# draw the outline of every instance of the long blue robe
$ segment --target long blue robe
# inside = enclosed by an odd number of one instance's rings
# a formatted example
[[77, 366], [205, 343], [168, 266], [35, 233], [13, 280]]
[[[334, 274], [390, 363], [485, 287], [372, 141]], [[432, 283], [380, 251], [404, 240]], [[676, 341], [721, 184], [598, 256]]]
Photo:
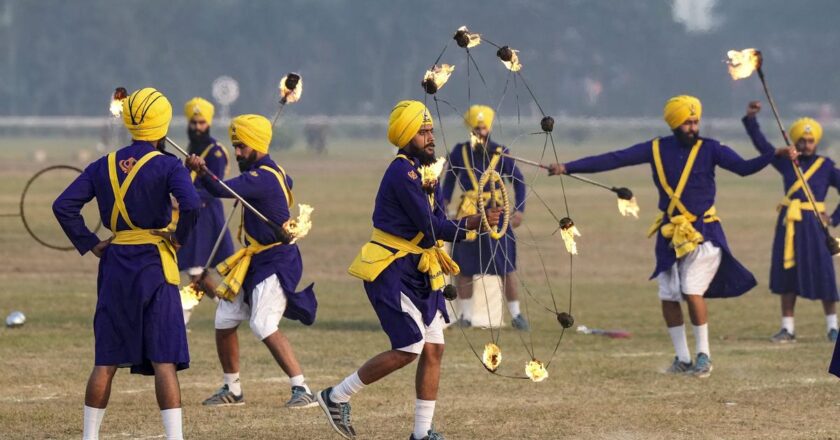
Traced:
[[[122, 245], [110, 244], [100, 260], [97, 282], [98, 297], [94, 319], [95, 351], [95, 365], [131, 367], [131, 373], [154, 374], [151, 363], [175, 363], [179, 370], [189, 367], [189, 354], [178, 286], [166, 282], [158, 249], [155, 245]], [[124, 198], [128, 214], [132, 222], [141, 229], [163, 229], [170, 223], [172, 212], [170, 194], [178, 201], [181, 211], [176, 234], [179, 243], [187, 240], [196, 222], [200, 200], [186, 169], [176, 157], [165, 154], [153, 158], [140, 169]], [[88, 166], [80, 176], [71, 183], [53, 204], [53, 211], [65, 233], [80, 253], [84, 255], [99, 243], [100, 239], [86, 227], [80, 211], [85, 204], [96, 198], [102, 223], [108, 228], [115, 199], [110, 184], [107, 157], [102, 157]], [[117, 163], [141, 157], [155, 149], [149, 142], [134, 141], [131, 145], [116, 151]], [[120, 215], [117, 224], [118, 231], [131, 229]], [[128, 174], [117, 166], [118, 179], [121, 184]]]
[[[694, 228], [702, 234], [705, 240], [720, 248], [723, 253], [721, 264], [705, 296], [710, 298], [741, 296], [757, 284], [753, 275], [735, 259], [729, 248], [720, 222], [703, 223], [703, 214], [714, 205], [716, 192], [715, 168], [720, 167], [742, 176], [754, 174], [767, 166], [773, 157], [773, 153], [767, 152], [756, 158], [745, 160], [730, 148], [713, 139], [701, 137], [703, 141], [681, 199], [686, 208], [699, 218], [693, 224]], [[661, 212], [667, 210], [670, 199], [658, 180], [653, 158], [652, 141], [646, 141], [625, 149], [585, 158], [566, 163], [566, 171], [571, 174], [595, 173], [645, 163], [649, 164], [659, 195], [658, 207]], [[692, 148], [679, 142], [674, 135], [660, 139], [660, 152], [667, 181], [672, 188], [676, 187]], [[651, 279], [672, 267], [676, 261], [676, 255], [669, 242], [659, 231], [656, 235], [655, 251], [656, 263]], [[670, 213], [666, 213], [663, 223], [668, 222]]]
[[[516, 271], [516, 238], [513, 228], [509, 227], [504, 236], [497, 240], [492, 239], [487, 233], [472, 241], [462, 241], [453, 247], [453, 259], [459, 264], [462, 275], [491, 274], [502, 275]], [[457, 144], [450, 153], [448, 159], [448, 167], [443, 184], [442, 193], [445, 201], [451, 201], [457, 180], [463, 190], [475, 190], [467, 172], [462, 151], [467, 148], [469, 161], [477, 180], [480, 180], [490, 161], [487, 151], [493, 151], [502, 146], [490, 140], [488, 149], [475, 150], [471, 148], [469, 142]], [[502, 177], [513, 184], [515, 196], [515, 203], [511, 208], [516, 211], [524, 212], [527, 191], [523, 176], [513, 160], [502, 157], [497, 170]], [[502, 147], [504, 152], [509, 154], [507, 147]]]
[[[216, 240], [225, 223], [224, 207], [221, 200], [212, 196], [205, 187], [201, 179], [196, 179], [194, 183], [201, 200], [201, 208], [197, 223], [187, 242], [182, 244], [178, 252], [179, 269], [184, 270], [194, 267], [202, 267], [206, 264]], [[205, 161], [208, 169], [221, 179], [224, 179], [228, 165], [228, 157], [223, 146], [217, 143], [215, 139], [211, 138], [207, 145], [190, 145], [190, 152], [197, 155], [204, 153], [206, 149], [210, 149], [205, 156]], [[234, 253], [233, 242], [229, 231], [225, 231], [218, 250], [211, 264], [212, 268]]]
[[[794, 249], [796, 265], [789, 269], [784, 269], [784, 252], [786, 229], [784, 222], [787, 211], [787, 207], [780, 207], [776, 225], [771, 259], [770, 280], [770, 288], [773, 293], [781, 294], [794, 293], [806, 299], [838, 301], [838, 297], [833, 260], [826, 244], [826, 237], [816, 212], [802, 210], [802, 220], [795, 223]], [[810, 187], [817, 202], [823, 202], [831, 186], [840, 189], [840, 171], [830, 159], [825, 158], [825, 162], [808, 181]], [[744, 117], [742, 121], [756, 149], [763, 154], [776, 151], [762, 133], [755, 117]], [[792, 162], [787, 157], [774, 157], [771, 164], [782, 175], [784, 195], [798, 179]], [[816, 155], [802, 156], [798, 159], [804, 172], [821, 156]], [[790, 198], [808, 202], [807, 196], [801, 188]], [[840, 219], [840, 205], [832, 216], [832, 223], [836, 225]]]
[[[420, 231], [425, 235], [418, 245], [424, 248], [433, 246], [436, 240], [453, 241], [462, 239], [466, 236], [465, 221], [455, 222], [447, 219], [443, 208], [443, 199], [439, 184], [434, 191], [434, 207], [421, 184], [419, 164], [415, 159], [409, 160], [398, 157], [391, 162], [382, 179], [377, 194], [372, 218], [374, 227], [407, 240], [413, 239]], [[428, 275], [416, 269], [421, 256], [410, 254], [397, 260], [388, 267], [372, 282], [363, 282], [369, 299], [380, 320], [380, 324], [389, 337], [393, 350], [419, 342], [422, 338], [422, 331], [408, 314], [401, 310], [401, 293], [405, 295], [420, 312], [424, 324], [429, 326], [438, 311], [449, 322], [442, 290], [432, 290]]]
[[[301, 291], [296, 291], [302, 275], [302, 258], [297, 244], [276, 246], [254, 255], [252, 259], [242, 286], [246, 302], [250, 303], [251, 292], [260, 283], [276, 273], [288, 301], [284, 317], [299, 321], [306, 325], [314, 324], [317, 308], [317, 302], [312, 283]], [[281, 225], [290, 219], [289, 205], [286, 196], [274, 174], [258, 167], [265, 165], [279, 171], [279, 167], [268, 154], [236, 177], [224, 182], [271, 221]], [[245, 209], [243, 216], [244, 231], [262, 245], [278, 242], [273, 230], [250, 210]], [[201, 177], [201, 181], [209, 193], [215, 197], [226, 198], [233, 197], [223, 186], [206, 175]], [[290, 176], [286, 175], [286, 181], [290, 191], [294, 183]]]

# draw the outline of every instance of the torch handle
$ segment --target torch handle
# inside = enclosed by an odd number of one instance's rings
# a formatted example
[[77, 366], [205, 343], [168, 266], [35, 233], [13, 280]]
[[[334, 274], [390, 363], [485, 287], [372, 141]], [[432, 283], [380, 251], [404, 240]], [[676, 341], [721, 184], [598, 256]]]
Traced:
[[[201, 168], [209, 177], [219, 184], [230, 194], [241, 203], [244, 207], [248, 209], [259, 218], [263, 221], [274, 227], [279, 227], [249, 203], [241, 196], [237, 193], [205, 166]], [[189, 153], [168, 137], [164, 137], [166, 141], [180, 152], [184, 157], [189, 157]]]
[[[757, 72], [765, 93], [786, 146], [790, 145], [790, 141], [787, 133], [783, 126], [774, 100], [769, 90], [762, 68], [759, 65]], [[816, 208], [817, 203], [809, 184], [805, 177], [798, 160], [792, 160], [792, 164], [797, 177], [802, 183], [802, 188], [809, 202]], [[819, 213], [815, 211], [823, 230], [829, 238], [831, 235], [827, 225], [822, 218]]]
[[272, 129], [273, 131], [274, 127], [283, 111], [287, 102], [287, 101], [286, 97], [284, 97], [280, 99], [278, 110], [276, 111], [274, 116], [272, 120]]
[[[617, 192], [617, 188], [606, 185], [588, 178], [573, 174], [564, 174], [567, 176], [586, 183], [606, 189], [613, 192]], [[533, 161], [508, 154], [507, 153], [499, 152], [501, 156], [509, 158], [515, 161], [541, 168], [549, 171], [550, 167], [549, 167], [538, 162]]]
[[206, 263], [204, 266], [203, 273], [207, 272], [211, 266], [214, 259], [219, 249], [233, 216], [235, 213], [239, 203], [238, 201], [235, 201], [231, 211], [222, 227], [218, 236], [210, 253]]

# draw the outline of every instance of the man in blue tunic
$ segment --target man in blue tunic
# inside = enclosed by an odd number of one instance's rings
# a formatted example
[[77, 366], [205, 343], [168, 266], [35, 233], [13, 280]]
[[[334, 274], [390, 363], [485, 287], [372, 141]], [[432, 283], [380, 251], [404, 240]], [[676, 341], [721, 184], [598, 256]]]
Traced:
[[[471, 327], [472, 313], [473, 276], [489, 274], [503, 277], [505, 294], [514, 329], [529, 330], [529, 323], [521, 313], [516, 282], [516, 240], [513, 229], [522, 223], [527, 191], [523, 176], [513, 160], [501, 158], [497, 170], [501, 176], [513, 184], [515, 195], [514, 212], [511, 216], [510, 227], [498, 241], [486, 234], [480, 237], [472, 236], [452, 247], [453, 259], [462, 269], [456, 279], [460, 315], [457, 322], [464, 327]], [[444, 206], [449, 206], [457, 181], [463, 190], [456, 219], [476, 214], [479, 194], [477, 186], [493, 155], [499, 149], [508, 154], [508, 149], [490, 140], [495, 112], [490, 106], [474, 105], [464, 114], [464, 120], [470, 132], [471, 141], [457, 144], [449, 154], [447, 172], [443, 185]], [[489, 199], [495, 194], [497, 204], [501, 203], [499, 190], [490, 191], [489, 185], [481, 191], [481, 196], [490, 204]]]
[[[676, 353], [675, 359], [667, 371], [671, 373], [689, 373], [699, 377], [708, 377], [712, 370], [705, 298], [733, 297], [742, 295], [756, 285], [755, 277], [734, 258], [729, 248], [714, 205], [716, 191], [715, 168], [720, 167], [742, 176], [754, 174], [767, 166], [775, 154], [771, 150], [751, 160], [744, 160], [730, 148], [713, 139], [698, 136], [702, 108], [701, 103], [695, 96], [679, 95], [667, 101], [662, 115], [674, 134], [640, 143], [626, 149], [589, 157], [563, 164], [551, 165], [551, 175], [600, 172], [645, 163], [651, 166], [654, 181], [659, 193], [658, 206], [661, 212], [649, 231], [649, 236], [656, 235], [656, 266], [651, 278], [657, 278], [663, 315]], [[696, 363], [692, 364], [686, 337], [681, 300], [687, 301], [696, 343]]]
[[[216, 285], [210, 277], [202, 277], [204, 264], [206, 264], [216, 240], [225, 224], [224, 210], [221, 200], [214, 197], [204, 188], [202, 181], [196, 178], [197, 174], [193, 172], [190, 176], [201, 198], [201, 211], [194, 230], [187, 242], [182, 245], [178, 251], [179, 270], [186, 271], [193, 283], [201, 282], [200, 289], [213, 298]], [[208, 169], [223, 180], [229, 169], [229, 159], [227, 149], [210, 136], [214, 113], [214, 105], [201, 97], [194, 97], [185, 103], [184, 114], [188, 121], [189, 152], [203, 158]], [[233, 254], [233, 244], [229, 231], [223, 233], [222, 240], [211, 264], [215, 266]], [[187, 323], [193, 308], [184, 309], [184, 318]]]
[[[132, 144], [95, 161], [60, 195], [53, 205], [55, 215], [64, 231], [81, 254], [91, 252], [100, 259], [97, 286], [98, 297], [94, 319], [95, 365], [88, 382], [85, 398], [83, 439], [97, 439], [110, 394], [112, 380], [118, 367], [130, 367], [132, 373], [155, 375], [155, 388], [167, 439], [182, 439], [182, 424], [180, 392], [176, 371], [189, 367], [189, 355], [178, 287], [180, 281], [175, 248], [187, 240], [196, 221], [200, 200], [185, 168], [178, 159], [164, 152], [164, 140], [172, 115], [171, 105], [165, 96], [153, 88], [144, 88], [133, 93], [123, 101], [123, 120], [133, 139]], [[101, 220], [114, 235], [103, 242], [85, 226], [80, 209], [95, 197], [97, 201]], [[178, 201], [181, 211], [175, 234], [166, 232], [172, 213], [170, 194]]]
[[[795, 342], [794, 312], [797, 296], [813, 300], [821, 300], [826, 320], [828, 341], [835, 342], [839, 333], [835, 303], [839, 300], [832, 257], [825, 243], [826, 237], [821, 225], [823, 221], [836, 225], [840, 222], [840, 205], [829, 219], [823, 202], [831, 186], [840, 189], [840, 172], [832, 160], [815, 153], [823, 132], [822, 125], [810, 118], [803, 118], [796, 121], [788, 130], [795, 149], [790, 149], [799, 162], [817, 205], [813, 207], [804, 192], [803, 185], [794, 169], [795, 165], [787, 154], [781, 154], [773, 159], [772, 165], [782, 176], [785, 195], [777, 207], [779, 214], [774, 238], [771, 262], [770, 285], [771, 292], [781, 295], [782, 323], [781, 329], [771, 337], [771, 341], [779, 343]], [[760, 101], [751, 102], [742, 121], [756, 149], [762, 153], [776, 151], [761, 132], [756, 116], [761, 108]]]
[[[288, 243], [288, 238], [248, 210], [243, 210], [243, 218], [239, 235], [244, 247], [216, 267], [225, 277], [215, 292], [221, 299], [216, 310], [215, 321], [217, 350], [223, 371], [223, 385], [218, 391], [204, 401], [204, 405], [221, 406], [245, 404], [240, 381], [239, 348], [237, 329], [241, 322], [248, 321], [253, 334], [264, 343], [282, 370], [290, 377], [291, 397], [284, 405], [288, 408], [314, 407], [318, 404], [308, 385], [289, 341], [278, 326], [282, 317], [300, 321], [308, 326], [314, 322], [317, 306], [312, 284], [299, 292], [295, 291], [302, 275], [302, 259], [297, 245]], [[290, 220], [290, 209], [293, 205], [292, 180], [268, 154], [272, 135], [272, 125], [265, 117], [257, 115], [241, 115], [232, 120], [229, 130], [241, 174], [224, 182], [276, 225], [283, 225]], [[205, 160], [192, 154], [186, 161], [188, 167], [199, 175], [202, 184], [213, 197], [233, 197], [222, 185], [205, 172]]]
[[[472, 215], [455, 222], [448, 220], [442, 207], [443, 198], [436, 180], [423, 182], [423, 167], [435, 162], [435, 145], [431, 115], [423, 103], [416, 101], [401, 101], [392, 110], [389, 121], [388, 139], [399, 150], [383, 176], [376, 198], [372, 220], [374, 228], [371, 241], [364, 245], [349, 269], [350, 274], [363, 280], [368, 297], [391, 344], [391, 349], [375, 356], [336, 386], [327, 388], [318, 393], [317, 399], [334, 430], [344, 438], [355, 439], [355, 431], [350, 421], [350, 398], [365, 386], [383, 378], [419, 358], [416, 377], [415, 423], [411, 439], [444, 439], [432, 427], [444, 347], [443, 323], [449, 321], [443, 296], [444, 274], [458, 274], [458, 267], [444, 251], [442, 242], [463, 239], [467, 231], [480, 229], [481, 215]], [[500, 209], [488, 210], [487, 219], [490, 226], [497, 225]]]

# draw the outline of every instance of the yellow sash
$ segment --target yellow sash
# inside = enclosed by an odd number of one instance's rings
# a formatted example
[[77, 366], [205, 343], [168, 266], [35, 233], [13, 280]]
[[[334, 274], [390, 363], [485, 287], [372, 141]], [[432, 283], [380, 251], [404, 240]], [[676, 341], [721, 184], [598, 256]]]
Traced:
[[[777, 208], [780, 213], [783, 208], [787, 208], [783, 222], [786, 228], [785, 235], [784, 258], [783, 265], [785, 270], [792, 268], [796, 265], [794, 240], [795, 234], [795, 223], [802, 220], [802, 211], [815, 211], [816, 216], [826, 211], [824, 202], [817, 202], [816, 207], [810, 202], [804, 202], [798, 199], [791, 199], [794, 193], [804, 186], [803, 179], [798, 179], [789, 189]], [[825, 161], [824, 157], [819, 157], [815, 161], [803, 175], [806, 182], [815, 174]]]
[[[477, 211], [479, 192], [479, 183], [470, 160], [469, 145], [465, 144], [461, 149], [464, 164], [464, 168], [471, 183], [471, 189], [466, 190], [462, 193], [461, 200], [456, 217], [456, 219], [461, 219], [468, 216], [478, 214], [478, 209]], [[498, 191], [482, 191], [481, 196], [485, 203], [493, 197], [498, 205], [502, 204], [503, 200], [501, 193]], [[492, 165], [496, 165], [492, 161]], [[494, 166], [490, 169], [496, 168]]]
[[[157, 246], [160, 256], [165, 278], [167, 282], [176, 286], [180, 284], [180, 276], [177, 263], [176, 251], [170, 242], [163, 237], [154, 234], [152, 230], [141, 229], [135, 226], [128, 215], [124, 199], [126, 193], [141, 167], [154, 157], [163, 154], [158, 151], [152, 151], [145, 155], [133, 165], [122, 185], [119, 184], [117, 174], [116, 153], [111, 152], [108, 156], [109, 177], [114, 197], [114, 204], [110, 221], [110, 228], [114, 236], [111, 244], [128, 245], [137, 245], [152, 244]], [[117, 222], [120, 215], [131, 230], [117, 231]]]
[[[366, 243], [347, 271], [353, 276], [369, 282], [373, 281], [391, 264], [398, 259], [410, 254], [421, 255], [417, 268], [421, 272], [426, 273], [429, 277], [432, 291], [444, 288], [444, 274], [451, 275], [457, 275], [460, 271], [459, 267], [446, 252], [441, 241], [429, 248], [422, 248], [418, 246], [424, 235], [421, 231], [410, 241], [378, 229], [374, 228], [370, 242]], [[394, 253], [384, 246], [397, 250]]]
[[[284, 244], [279, 242], [265, 245], [259, 243], [246, 232], [244, 234], [248, 244], [216, 266], [216, 270], [223, 276], [222, 282], [216, 287], [216, 293], [220, 298], [231, 301], [239, 294], [253, 256], [266, 250]], [[281, 167], [279, 172], [271, 167], [264, 165], [259, 168], [274, 174], [286, 196], [287, 203], [290, 209], [294, 201], [293, 195], [286, 182], [285, 173]], [[242, 234], [244, 230], [244, 209], [243, 211], [243, 220], [240, 224], [239, 235], [239, 240], [244, 244], [242, 240]]]
[[[704, 240], [702, 234], [693, 227], [693, 222], [697, 220], [697, 216], [688, 211], [680, 199], [686, 185], [698, 153], [703, 141], [699, 139], [692, 148], [679, 180], [676, 190], [672, 189], [667, 180], [662, 162], [659, 145], [659, 139], [655, 138], [653, 142], [653, 155], [655, 166], [660, 184], [671, 200], [666, 212], [671, 215], [675, 209], [681, 214], [669, 217], [669, 223], [663, 225], [665, 212], [660, 212], [648, 231], [648, 237], [652, 236], [659, 230], [665, 238], [670, 239], [672, 248], [674, 248], [677, 258], [680, 258], [692, 251]], [[716, 214], [716, 209], [713, 205], [704, 214], [703, 222], [708, 223], [720, 221]]]

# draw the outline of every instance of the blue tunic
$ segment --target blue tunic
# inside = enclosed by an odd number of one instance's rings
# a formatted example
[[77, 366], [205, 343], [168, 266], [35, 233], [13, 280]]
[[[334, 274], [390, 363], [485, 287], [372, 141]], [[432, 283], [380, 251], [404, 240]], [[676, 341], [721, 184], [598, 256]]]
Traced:
[[[459, 264], [462, 274], [468, 276], [479, 274], [501, 275], [516, 271], [516, 240], [513, 228], [509, 227], [504, 236], [497, 240], [492, 239], [488, 234], [483, 234], [475, 241], [462, 241], [453, 247], [453, 259]], [[490, 140], [488, 149], [474, 150], [468, 142], [457, 144], [449, 154], [447, 171], [442, 188], [444, 201], [451, 201], [457, 180], [463, 190], [474, 190], [463, 156], [464, 149], [468, 149], [468, 158], [476, 179], [480, 180], [490, 161], [487, 151], [493, 151], [502, 146]], [[525, 212], [526, 188], [523, 176], [513, 160], [502, 157], [497, 170], [502, 177], [513, 184], [515, 196], [515, 203], [513, 207], [516, 211]], [[504, 152], [509, 154], [507, 147], [502, 147]]]
[[[436, 240], [455, 241], [465, 237], [464, 220], [456, 222], [447, 219], [442, 207], [443, 198], [439, 185], [435, 189], [433, 207], [427, 193], [423, 190], [416, 160], [397, 158], [391, 162], [382, 179], [376, 198], [372, 220], [375, 228], [408, 240], [413, 239], [420, 231], [425, 235], [418, 245], [424, 248], [432, 247]], [[372, 282], [363, 282], [370, 301], [379, 318], [382, 328], [388, 334], [393, 350], [422, 341], [422, 331], [408, 314], [401, 310], [401, 293], [405, 295], [420, 312], [425, 325], [430, 325], [437, 311], [449, 322], [442, 290], [432, 291], [428, 275], [416, 269], [421, 256], [410, 254], [397, 260], [388, 267]]]
[[[799, 296], [810, 299], [835, 301], [839, 300], [832, 257], [825, 243], [826, 237], [816, 212], [802, 210], [802, 220], [795, 223], [794, 249], [796, 265], [789, 269], [784, 269], [784, 252], [786, 229], [784, 222], [787, 208], [781, 207], [776, 226], [771, 260], [770, 281], [770, 290], [777, 294], [795, 293]], [[810, 187], [817, 202], [823, 202], [830, 186], [840, 189], [840, 172], [829, 158], [825, 158], [825, 162], [808, 181]], [[744, 117], [742, 121], [756, 149], [763, 154], [776, 151], [762, 133], [755, 117]], [[771, 164], [782, 175], [784, 195], [798, 179], [793, 165], [787, 157], [774, 157]], [[803, 171], [807, 171], [819, 156], [815, 154], [811, 156], [800, 156], [799, 160]], [[807, 196], [801, 188], [790, 198], [808, 202]], [[835, 226], [840, 220], [840, 205], [830, 219]]]
[[[216, 240], [224, 225], [225, 219], [223, 204], [220, 200], [212, 196], [206, 189], [201, 179], [196, 179], [194, 183], [201, 200], [201, 208], [197, 223], [191, 235], [178, 251], [179, 270], [184, 270], [194, 267], [202, 267], [206, 264]], [[220, 178], [224, 180], [228, 164], [228, 156], [224, 150], [225, 147], [217, 143], [214, 138], [210, 138], [209, 144], [201, 146], [190, 145], [190, 152], [199, 155], [210, 149], [205, 156], [205, 161], [208, 169]], [[233, 254], [233, 243], [229, 231], [226, 230], [211, 266], [215, 266]]]
[[[176, 363], [178, 370], [189, 366], [188, 347], [178, 287], [166, 282], [158, 249], [155, 245], [110, 245], [106, 248], [100, 261], [97, 282], [98, 295], [94, 323], [96, 355], [95, 365], [131, 367], [131, 373], [154, 374], [151, 363]], [[200, 200], [186, 169], [176, 157], [166, 154], [153, 158], [140, 169], [124, 198], [129, 218], [140, 229], [163, 229], [171, 222], [171, 193], [178, 201], [181, 212], [176, 233], [179, 243], [187, 240], [196, 221]], [[69, 185], [53, 204], [53, 212], [67, 236], [82, 255], [91, 250], [101, 240], [85, 226], [80, 209], [96, 197], [102, 223], [109, 227], [114, 198], [110, 183], [107, 157], [103, 157], [89, 165], [79, 177]], [[117, 163], [140, 158], [155, 149], [149, 142], [135, 141], [116, 152]], [[121, 215], [117, 223], [117, 230], [130, 230]], [[121, 184], [128, 174], [117, 166], [118, 179]]]
[[[246, 302], [250, 302], [250, 294], [257, 285], [272, 275], [277, 275], [288, 301], [283, 317], [300, 321], [306, 325], [311, 325], [315, 319], [317, 308], [317, 303], [312, 283], [300, 292], [295, 291], [302, 276], [302, 259], [298, 246], [294, 244], [276, 246], [254, 255], [249, 266], [243, 285]], [[258, 167], [266, 165], [280, 172], [278, 165], [267, 155], [236, 177], [224, 182], [270, 220], [281, 226], [290, 219], [289, 205], [285, 194], [274, 174]], [[259, 243], [264, 245], [273, 243], [277, 240], [271, 228], [249, 210], [244, 209], [243, 220], [244, 230]], [[201, 177], [202, 184], [213, 197], [233, 198], [223, 186], [206, 175]], [[289, 190], [293, 185], [292, 178], [285, 176]]]
[[[757, 284], [752, 274], [735, 259], [729, 248], [720, 222], [703, 223], [703, 213], [713, 206], [716, 194], [715, 167], [720, 167], [742, 176], [754, 174], [769, 164], [773, 157], [773, 152], [768, 152], [746, 161], [730, 148], [713, 139], [700, 137], [703, 141], [681, 199], [686, 208], [699, 218], [693, 224], [694, 228], [702, 234], [705, 240], [711, 242], [722, 250], [723, 257], [717, 273], [705, 295], [710, 298], [739, 296], [745, 293]], [[646, 141], [625, 149], [580, 159], [566, 164], [566, 171], [571, 174], [601, 172], [628, 166], [646, 163], [651, 167], [654, 183], [659, 193], [658, 209], [664, 212], [668, 207], [670, 199], [658, 180], [652, 153], [652, 141]], [[685, 146], [672, 135], [660, 139], [660, 152], [667, 181], [672, 188], [676, 187], [689, 155], [690, 147]], [[656, 265], [651, 279], [672, 267], [676, 261], [676, 256], [668, 240], [658, 231], [655, 246]], [[667, 213], [664, 222], [670, 221]]]

